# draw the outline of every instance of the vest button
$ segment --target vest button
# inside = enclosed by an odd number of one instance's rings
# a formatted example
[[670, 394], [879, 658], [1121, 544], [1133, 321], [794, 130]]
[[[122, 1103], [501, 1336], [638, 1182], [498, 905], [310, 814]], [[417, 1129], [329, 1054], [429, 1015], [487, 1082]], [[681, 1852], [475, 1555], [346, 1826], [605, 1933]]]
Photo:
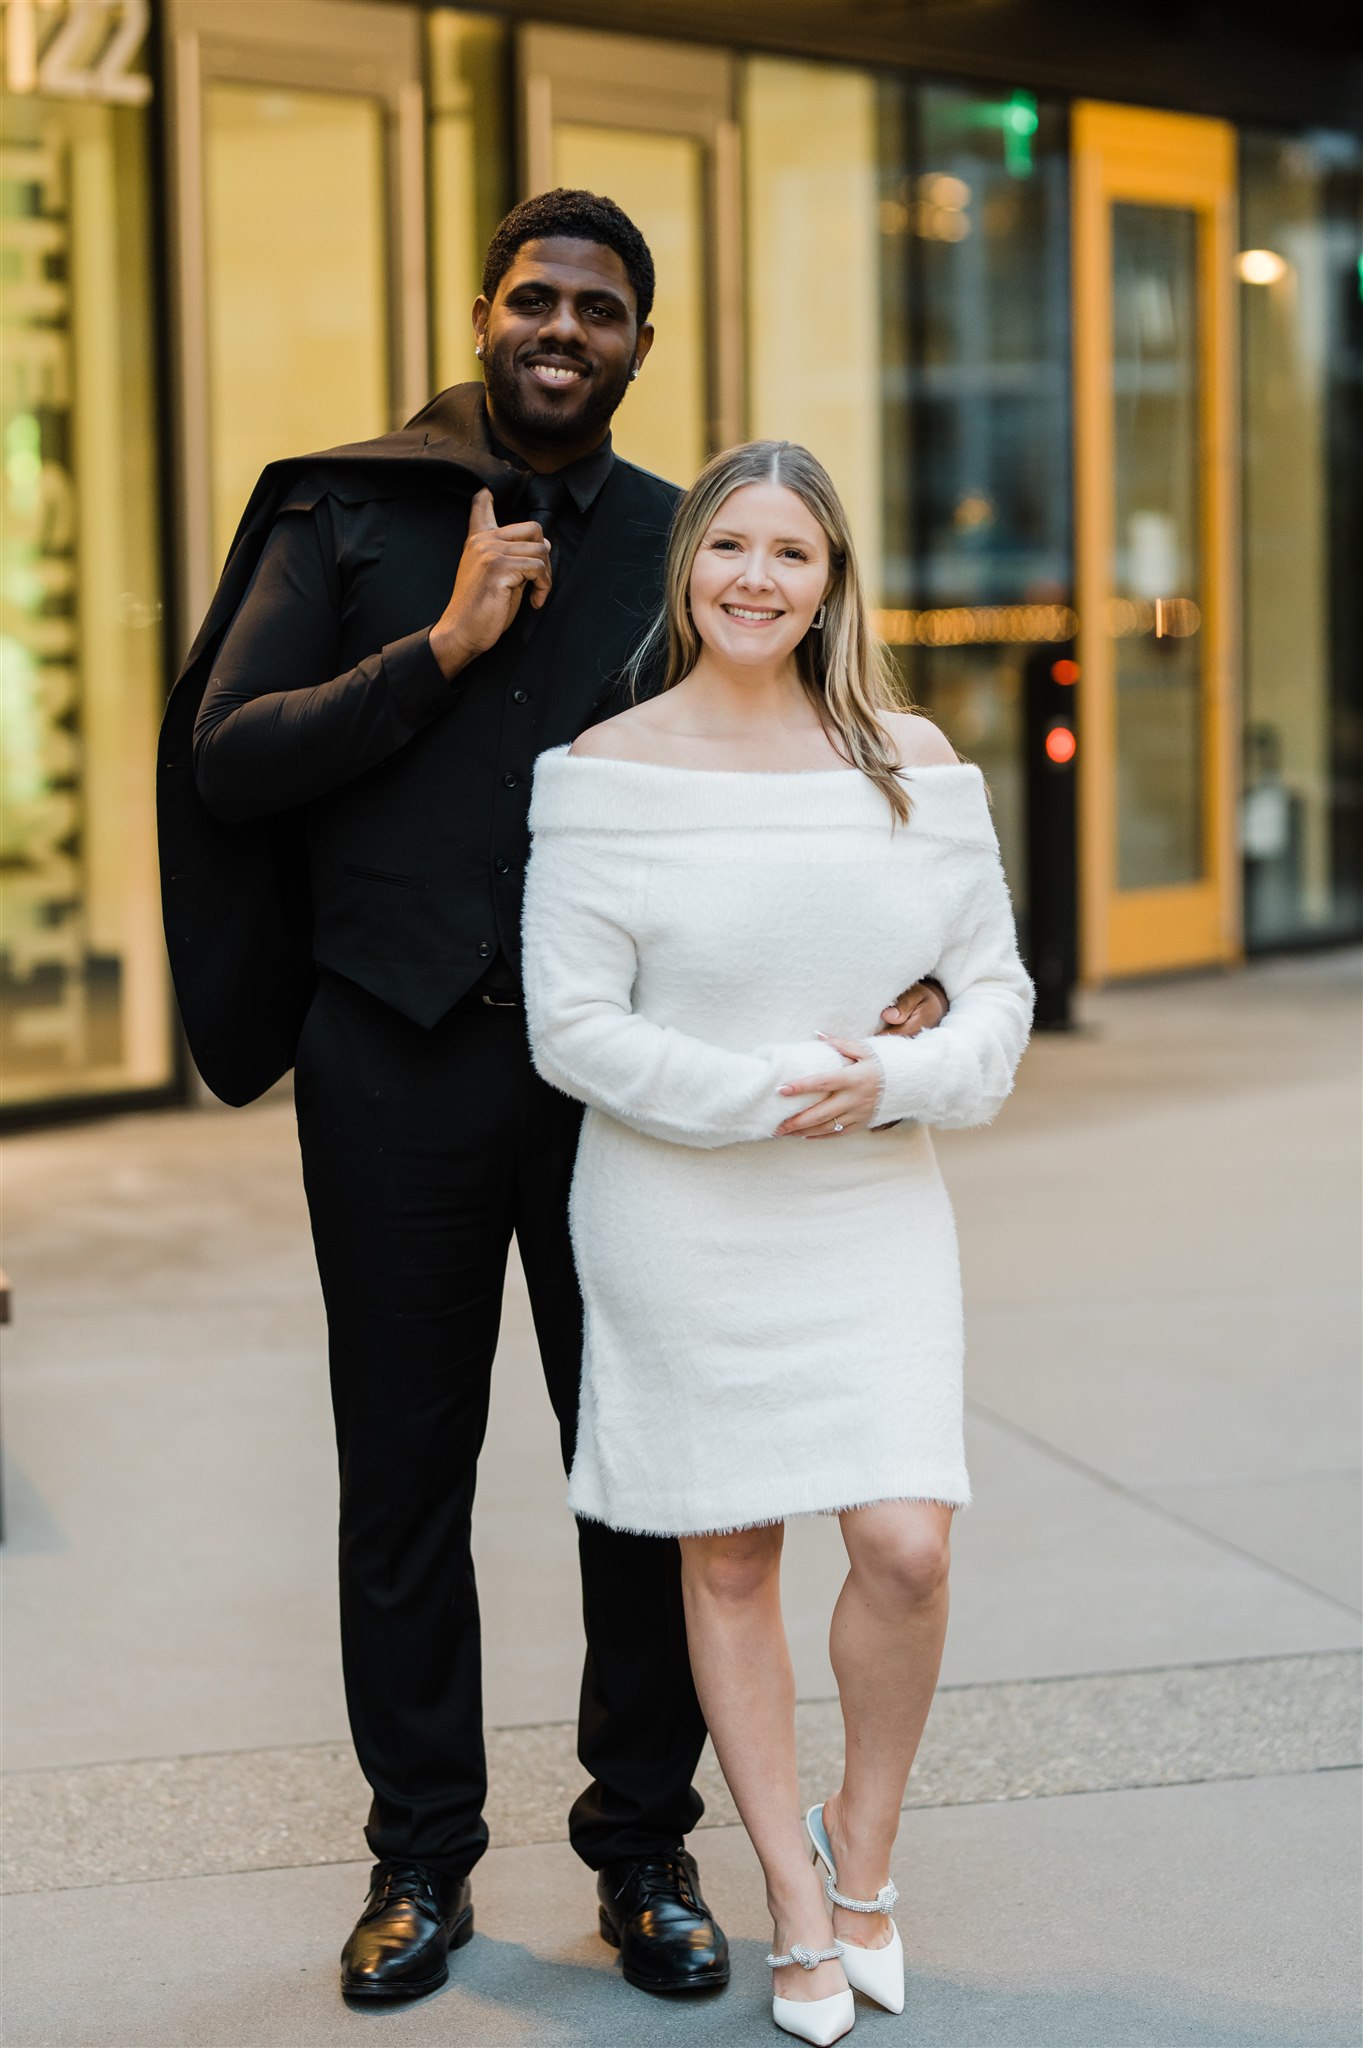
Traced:
[[504, 777], [504, 786], [508, 789], [513, 789], [518, 786], [519, 777], [513, 772], [508, 772]]
[[512, 692], [512, 701], [519, 705], [523, 705], [529, 701], [527, 692], [523, 689], [518, 688]]
[[479, 943], [477, 950], [480, 957], [485, 958], [489, 957], [492, 951], [492, 947], [489, 941], [484, 941]]
[[510, 863], [505, 860], [498, 860], [495, 864], [497, 874], [504, 876], [510, 872]]

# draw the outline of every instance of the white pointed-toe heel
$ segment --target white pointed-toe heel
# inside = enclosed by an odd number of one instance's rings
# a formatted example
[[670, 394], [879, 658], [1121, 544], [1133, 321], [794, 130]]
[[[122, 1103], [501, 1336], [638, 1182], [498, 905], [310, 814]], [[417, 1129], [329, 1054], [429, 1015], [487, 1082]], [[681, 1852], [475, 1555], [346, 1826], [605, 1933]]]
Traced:
[[[772, 2016], [775, 2025], [788, 2034], [817, 2048], [826, 2048], [851, 2032], [855, 2018], [854, 2000], [850, 1989], [820, 2000], [796, 2001], [773, 1995]], [[766, 1960], [769, 1968], [776, 1969], [796, 1964], [811, 1971], [824, 1961], [840, 1960], [845, 1950], [840, 1942], [820, 1951], [793, 1942], [786, 1955], [769, 1954]]]
[[[903, 1945], [897, 1926], [891, 1921], [892, 1935], [889, 1944], [873, 1949], [846, 1942], [840, 1944], [843, 1967], [853, 1990], [861, 1992], [892, 2013], [902, 2013], [905, 2005], [905, 1973]], [[890, 1914], [900, 1895], [892, 1881], [887, 1883], [872, 1901], [850, 1899], [837, 1889], [837, 1875], [823, 1819], [823, 1807], [821, 1803], [808, 1810], [806, 1826], [815, 1857], [827, 1870], [824, 1888], [830, 1903], [853, 1912]]]

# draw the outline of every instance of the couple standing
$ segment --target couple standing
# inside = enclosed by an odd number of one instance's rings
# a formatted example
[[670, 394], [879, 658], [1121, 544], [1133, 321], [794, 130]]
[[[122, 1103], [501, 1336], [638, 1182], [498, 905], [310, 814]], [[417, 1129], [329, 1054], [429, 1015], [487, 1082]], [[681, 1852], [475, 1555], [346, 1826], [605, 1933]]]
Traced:
[[[960, 1295], [953, 1226], [926, 1127], [985, 1121], [1008, 1093], [1030, 1012], [983, 784], [926, 721], [894, 710], [885, 655], [872, 640], [843, 509], [818, 462], [790, 444], [753, 444], [714, 459], [686, 494], [613, 456], [608, 423], [651, 346], [652, 261], [641, 234], [610, 200], [559, 190], [517, 206], [492, 239], [473, 323], [485, 382], [443, 392], [402, 432], [265, 471], [168, 711], [161, 750], [161, 843], [168, 938], [186, 1030], [204, 1077], [226, 1101], [248, 1101], [294, 1064], [304, 1174], [326, 1306], [339, 1459], [342, 1646], [351, 1729], [371, 1791], [372, 1890], [341, 1960], [346, 1995], [389, 2000], [434, 1990], [473, 1927], [469, 1874], [487, 1844], [478, 1615], [469, 1530], [509, 1241], [516, 1234], [578, 1521], [587, 1645], [578, 1752], [591, 1780], [570, 1815], [572, 1845], [598, 1875], [601, 1930], [640, 1989], [685, 1993], [726, 1984], [729, 1954], [683, 1842], [702, 1812], [692, 1781], [707, 1727], [768, 1881], [776, 2022], [806, 2041], [834, 2041], [853, 2024], [851, 1985], [899, 2011], [904, 1979], [888, 1861], [942, 1651], [950, 1512], [969, 1497], [961, 1448]], [[778, 1601], [783, 1517], [838, 1512], [851, 1568], [833, 1618], [832, 1651], [849, 1739], [842, 1787], [798, 1819], [791, 1672]]]

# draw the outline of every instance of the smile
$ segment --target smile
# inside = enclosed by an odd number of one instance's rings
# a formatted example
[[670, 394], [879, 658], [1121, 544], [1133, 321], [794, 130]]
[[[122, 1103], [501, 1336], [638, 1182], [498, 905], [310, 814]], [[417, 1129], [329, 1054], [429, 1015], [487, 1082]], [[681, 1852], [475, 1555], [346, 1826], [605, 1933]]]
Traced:
[[571, 364], [537, 361], [528, 365], [531, 375], [546, 388], [561, 388], [573, 382], [581, 380], [587, 373], [583, 368]]
[[784, 615], [782, 611], [773, 609], [761, 610], [724, 603], [721, 608], [727, 616], [741, 623], [756, 625], [763, 625], [775, 622]]

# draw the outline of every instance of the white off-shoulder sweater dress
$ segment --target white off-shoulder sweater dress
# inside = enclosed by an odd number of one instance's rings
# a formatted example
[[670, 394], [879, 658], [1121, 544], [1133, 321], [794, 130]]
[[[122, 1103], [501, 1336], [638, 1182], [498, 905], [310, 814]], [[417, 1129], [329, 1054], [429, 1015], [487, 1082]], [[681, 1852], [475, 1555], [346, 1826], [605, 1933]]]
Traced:
[[[1008, 1095], [1029, 1030], [1033, 991], [1022, 967], [983, 779], [972, 765], [904, 769], [913, 817], [895, 830], [884, 796], [857, 770], [772, 773], [690, 771], [558, 751], [540, 756], [535, 777], [524, 923], [524, 979], [533, 1059], [547, 1081], [588, 1105], [571, 1196], [571, 1230], [587, 1317], [580, 1422], [568, 1500], [575, 1513], [626, 1531], [695, 1535], [898, 1498], [962, 1504], [970, 1498], [962, 1441], [962, 1304], [955, 1227], [928, 1130], [988, 1122]], [[815, 1142], [772, 1135], [805, 1102], [777, 1094], [781, 1083], [843, 1067], [816, 1033], [870, 1039], [886, 1001], [927, 973], [943, 982], [951, 1007], [941, 1026], [911, 1039], [876, 1039], [885, 1084], [876, 1119], [900, 1124]]]

